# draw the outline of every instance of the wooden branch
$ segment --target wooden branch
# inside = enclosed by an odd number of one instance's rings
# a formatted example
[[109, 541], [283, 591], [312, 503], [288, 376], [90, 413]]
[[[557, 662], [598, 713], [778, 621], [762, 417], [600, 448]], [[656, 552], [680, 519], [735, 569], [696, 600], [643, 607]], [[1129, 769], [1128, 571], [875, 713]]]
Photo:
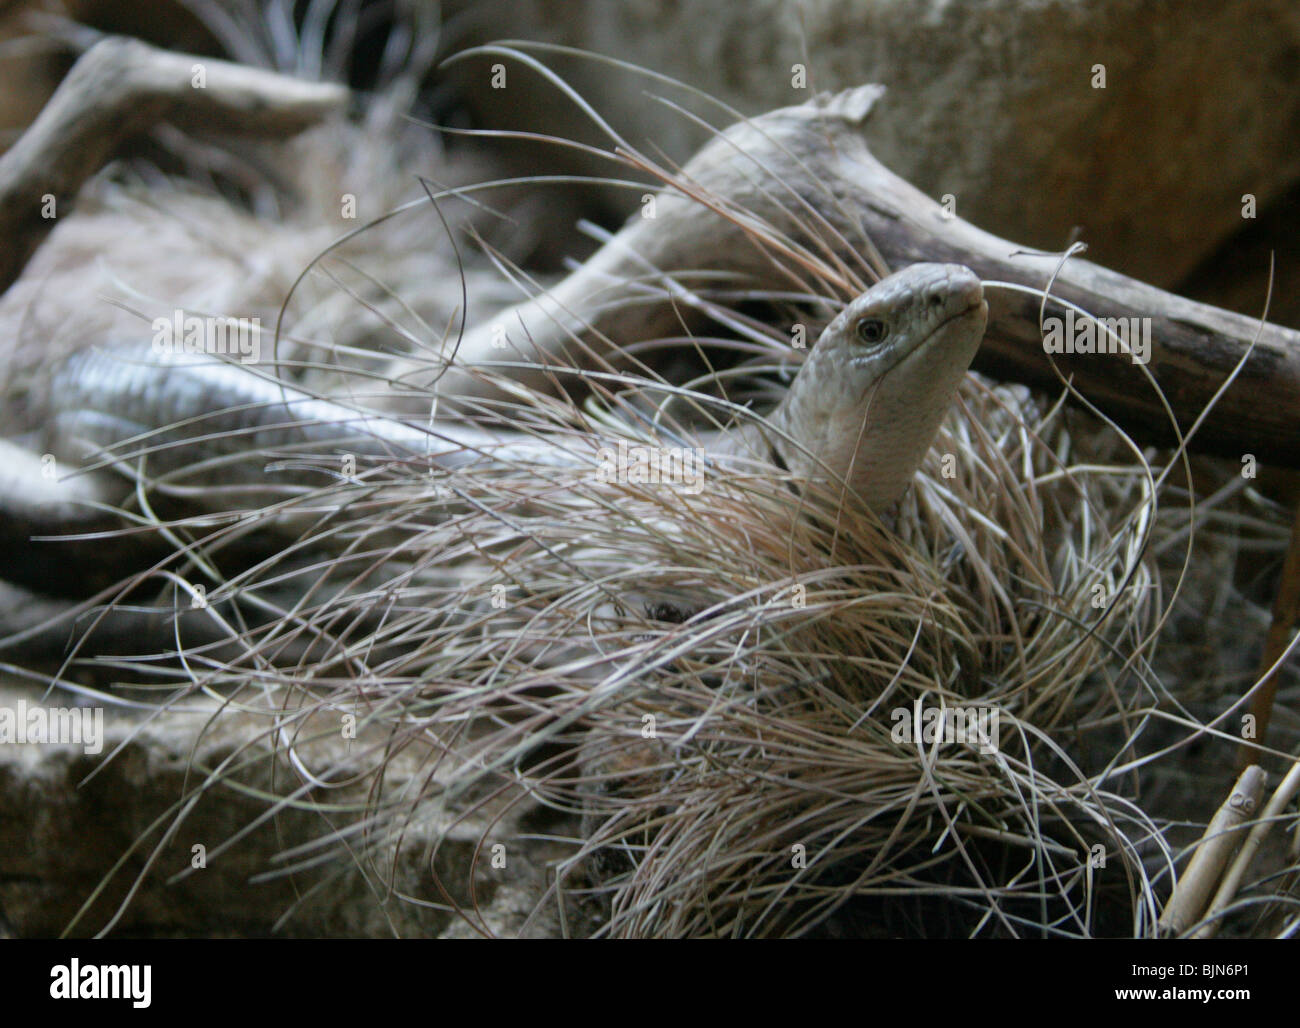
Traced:
[[1210, 903], [1201, 927], [1195, 934], [1194, 938], [1211, 938], [1218, 932], [1220, 917], [1232, 903], [1251, 864], [1265, 837], [1295, 797], [1300, 791], [1300, 762], [1296, 762], [1290, 769], [1253, 825], [1224, 876], [1214, 897]]
[[1255, 735], [1251, 741], [1243, 741], [1239, 748], [1238, 767], [1245, 767], [1258, 757], [1260, 747], [1264, 746], [1276, 694], [1280, 669], [1273, 666], [1279, 663], [1291, 642], [1291, 635], [1300, 617], [1300, 505], [1298, 503], [1275, 597], [1271, 621], [1257, 675], [1263, 680], [1253, 699], [1251, 711], [1255, 718]]
[[98, 170], [121, 141], [163, 120], [185, 129], [267, 136], [293, 135], [343, 107], [348, 94], [341, 86], [308, 82], [215, 59], [162, 51], [134, 40], [112, 36], [96, 44], [80, 58], [27, 132], [0, 159], [0, 233], [6, 241], [0, 252], [0, 292], [13, 282], [53, 224], [44, 197], [53, 196], [58, 214], [66, 212], [84, 181]]
[[1267, 777], [1260, 767], [1252, 765], [1241, 773], [1232, 791], [1209, 823], [1186, 869], [1181, 876], [1159, 921], [1160, 931], [1179, 936], [1201, 918], [1214, 891], [1220, 884], [1225, 868], [1246, 837], [1243, 828], [1259, 807]]
[[[738, 124], [701, 150], [657, 199], [653, 218], [636, 216], [581, 268], [551, 291], [475, 327], [463, 340], [458, 359], [467, 364], [533, 359], [550, 365], [594, 367], [631, 341], [680, 332], [681, 303], [651, 305], [617, 279], [646, 278], [648, 272], [732, 271], [754, 288], [789, 289], [792, 281], [773, 258], [781, 234], [814, 252], [859, 268], [867, 238], [893, 268], [922, 260], [964, 263], [985, 279], [1044, 289], [1060, 262], [1056, 255], [1033, 255], [954, 216], [875, 160], [863, 136], [863, 125], [880, 87], [867, 86]], [[1300, 333], [1177, 296], [1078, 258], [1067, 261], [1051, 293], [1101, 318], [1149, 319], [1151, 350], [1148, 366], [1186, 432], [1259, 334], [1258, 342], [1240, 374], [1202, 426], [1191, 448], [1238, 458], [1249, 452], [1261, 461], [1300, 469]], [[1144, 443], [1169, 444], [1176, 437], [1158, 397], [1126, 355], [1058, 355], [1057, 364], [1085, 396]], [[1040, 334], [1038, 296], [989, 287], [990, 325], [974, 367], [998, 377], [1054, 390], [1061, 388]], [[447, 397], [497, 395], [494, 386], [464, 371], [445, 375], [438, 390]], [[519, 367], [510, 373], [537, 388], [548, 388], [546, 370]], [[418, 380], [413, 365], [399, 367], [395, 376]], [[1050, 302], [1045, 314], [1064, 318], [1064, 307]], [[688, 196], [711, 198], [713, 213]], [[575, 334], [592, 350], [584, 355]]]

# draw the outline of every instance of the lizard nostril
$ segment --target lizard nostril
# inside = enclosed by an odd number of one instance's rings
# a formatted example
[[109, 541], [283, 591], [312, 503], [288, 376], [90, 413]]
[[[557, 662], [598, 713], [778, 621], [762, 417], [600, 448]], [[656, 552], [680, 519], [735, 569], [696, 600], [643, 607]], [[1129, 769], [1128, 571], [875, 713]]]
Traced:
[[928, 298], [928, 302], [931, 307], [939, 307], [943, 304], [944, 299], [941, 293], [936, 292], [930, 294]]

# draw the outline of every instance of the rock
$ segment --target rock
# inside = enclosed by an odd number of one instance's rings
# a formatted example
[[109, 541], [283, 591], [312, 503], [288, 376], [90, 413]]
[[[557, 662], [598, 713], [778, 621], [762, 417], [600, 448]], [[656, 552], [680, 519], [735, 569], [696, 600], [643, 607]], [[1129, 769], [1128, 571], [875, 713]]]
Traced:
[[[503, 800], [448, 811], [429, 808], [409, 824], [396, 855], [386, 840], [362, 869], [344, 852], [320, 866], [314, 844], [356, 819], [338, 810], [283, 809], [275, 818], [264, 818], [269, 805], [257, 794], [288, 795], [299, 783], [282, 751], [273, 760], [266, 747], [267, 718], [227, 709], [215, 721], [196, 699], [186, 703], [195, 713], [168, 712], [154, 718], [123, 708], [105, 708], [103, 751], [91, 755], [78, 745], [0, 744], [0, 927], [18, 937], [57, 937], [76, 920], [73, 936], [93, 934], [112, 924], [113, 935], [128, 937], [243, 937], [271, 935], [345, 937], [558, 934], [553, 905], [534, 913], [547, 885], [547, 865], [555, 845], [517, 836], [523, 821], [532, 835], [563, 834], [564, 829], [529, 802], [517, 802], [503, 813]], [[19, 710], [19, 704], [70, 707], [78, 702], [70, 693], [43, 699], [39, 690], [9, 681], [0, 686], [0, 710]], [[397, 797], [414, 774], [423, 783], [429, 772], [408, 748], [389, 767], [384, 796]], [[219, 786], [205, 793], [178, 824], [176, 814], [210, 767], [234, 766], [237, 787]], [[365, 732], [352, 742], [357, 756], [350, 760], [337, 739], [325, 749], [308, 744], [317, 769], [325, 759], [353, 772], [365, 765]], [[368, 783], [310, 793], [325, 804], [364, 803]], [[308, 865], [292, 876], [260, 878], [289, 864], [292, 855]], [[173, 881], [167, 880], [191, 868], [196, 846], [203, 846], [207, 865]], [[473, 913], [477, 931], [450, 910], [448, 900]], [[493, 867], [491, 846], [504, 845], [505, 867]], [[438, 835], [442, 838], [431, 862], [428, 847]], [[129, 892], [147, 868], [137, 892]]]

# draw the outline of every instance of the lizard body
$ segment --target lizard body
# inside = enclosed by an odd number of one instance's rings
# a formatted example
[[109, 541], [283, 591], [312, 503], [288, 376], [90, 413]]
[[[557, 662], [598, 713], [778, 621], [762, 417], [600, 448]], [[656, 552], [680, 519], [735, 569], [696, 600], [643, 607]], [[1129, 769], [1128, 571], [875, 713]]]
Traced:
[[[78, 459], [112, 449], [124, 456], [146, 451], [150, 475], [178, 475], [189, 486], [269, 483], [264, 467], [268, 453], [342, 451], [376, 457], [426, 456], [449, 471], [489, 457], [560, 466], [582, 466], [580, 454], [535, 435], [467, 426], [444, 419], [427, 426], [317, 398], [262, 375], [206, 355], [156, 352], [140, 344], [84, 351], [56, 372], [52, 381], [48, 448], [62, 458]], [[822, 477], [844, 484], [868, 506], [880, 510], [901, 496], [929, 447], [983, 336], [988, 311], [977, 276], [960, 265], [915, 264], [886, 278], [849, 303], [823, 331], [781, 402], [766, 418], [701, 436], [704, 450], [716, 461], [775, 464], [797, 481]]]

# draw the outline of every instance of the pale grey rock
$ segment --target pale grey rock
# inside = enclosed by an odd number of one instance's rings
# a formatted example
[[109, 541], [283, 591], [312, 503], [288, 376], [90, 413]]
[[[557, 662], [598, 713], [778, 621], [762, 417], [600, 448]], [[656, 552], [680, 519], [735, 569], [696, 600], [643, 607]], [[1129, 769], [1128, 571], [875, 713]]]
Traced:
[[[166, 713], [155, 717], [111, 706], [105, 712], [104, 752], [92, 756], [78, 746], [0, 744], [0, 935], [6, 927], [16, 937], [54, 937], [68, 929], [84, 903], [94, 900], [71, 934], [95, 934], [107, 926], [173, 819], [176, 805], [201, 777], [200, 767], [213, 767], [241, 752], [259, 755], [235, 778], [243, 788], [218, 787], [207, 794], [179, 825], [111, 932], [126, 937], [242, 937], [258, 936], [393, 937], [554, 935], [560, 930], [553, 906], [537, 909], [547, 885], [547, 863], [559, 853], [555, 845], [529, 839], [530, 834], [563, 834], [565, 828], [525, 801], [497, 821], [495, 805], [468, 813], [425, 811], [411, 822], [394, 865], [386, 848], [361, 870], [346, 856], [288, 877], [258, 880], [285, 865], [287, 855], [347, 824], [349, 817], [286, 809], [223, 851], [217, 848], [263, 816], [268, 806], [253, 790], [285, 795], [295, 783], [287, 763], [264, 756], [265, 719], [228, 710], [213, 722], [207, 714]], [[19, 702], [65, 707], [78, 701], [68, 692], [41, 699], [41, 691], [11, 680], [0, 686], [0, 708], [17, 709]], [[409, 774], [428, 775], [400, 757], [389, 770], [390, 789], [400, 789]], [[168, 879], [189, 868], [195, 845], [206, 847], [207, 866], [169, 883]], [[448, 909], [442, 889], [463, 909], [475, 911], [476, 930]], [[497, 840], [505, 846], [506, 867], [493, 868], [488, 851]], [[318, 798], [325, 802], [364, 797], [354, 788]], [[124, 862], [97, 899], [92, 899], [119, 859]], [[431, 862], [428, 844], [439, 834], [443, 837]], [[532, 827], [519, 839], [521, 823]]]

